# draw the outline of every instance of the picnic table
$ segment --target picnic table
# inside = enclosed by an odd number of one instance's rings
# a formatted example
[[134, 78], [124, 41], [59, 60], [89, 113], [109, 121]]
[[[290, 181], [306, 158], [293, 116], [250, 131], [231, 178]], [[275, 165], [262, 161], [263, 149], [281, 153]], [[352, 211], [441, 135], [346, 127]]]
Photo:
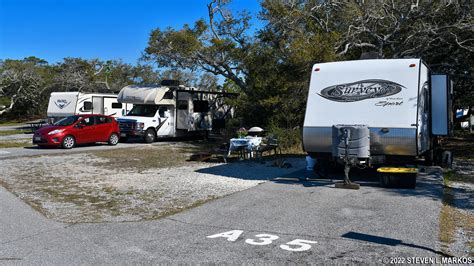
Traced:
[[48, 121], [44, 119], [41, 119], [37, 120], [25, 122], [30, 126], [31, 131], [34, 132], [38, 129], [48, 124]]
[[230, 143], [228, 152], [226, 157], [230, 156], [232, 152], [239, 152], [239, 155], [241, 159], [245, 159], [246, 155], [249, 154], [249, 158], [253, 158], [253, 153], [258, 147], [261, 143], [263, 138], [259, 137], [255, 137], [247, 136], [248, 137], [238, 138], [234, 138], [230, 139]]

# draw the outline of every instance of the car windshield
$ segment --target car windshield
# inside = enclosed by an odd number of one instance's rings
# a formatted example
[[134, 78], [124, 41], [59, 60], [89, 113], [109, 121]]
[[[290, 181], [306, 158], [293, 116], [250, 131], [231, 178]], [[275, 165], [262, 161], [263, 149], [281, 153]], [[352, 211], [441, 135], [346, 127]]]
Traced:
[[150, 117], [154, 117], [158, 108], [158, 106], [154, 105], [134, 105], [133, 107], [128, 114], [128, 116], [139, 116]]
[[54, 123], [53, 125], [58, 126], [68, 126], [73, 124], [81, 117], [77, 116], [70, 116], [65, 118], [64, 118]]

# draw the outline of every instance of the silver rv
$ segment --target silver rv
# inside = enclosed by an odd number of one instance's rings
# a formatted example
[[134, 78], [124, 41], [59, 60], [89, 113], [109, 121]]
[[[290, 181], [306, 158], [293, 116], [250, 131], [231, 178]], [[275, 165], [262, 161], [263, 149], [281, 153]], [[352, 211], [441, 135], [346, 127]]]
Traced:
[[451, 83], [447, 75], [432, 73], [426, 64], [420, 59], [377, 59], [375, 60], [358, 60], [315, 64], [312, 69], [309, 92], [303, 130], [303, 143], [305, 151], [320, 162], [334, 161], [335, 158], [342, 156], [345, 152], [360, 164], [370, 166], [378, 164], [395, 164], [412, 161], [417, 157], [424, 157], [431, 160], [435, 154], [437, 137], [450, 135], [452, 128], [452, 109], [451, 104], [453, 92]]

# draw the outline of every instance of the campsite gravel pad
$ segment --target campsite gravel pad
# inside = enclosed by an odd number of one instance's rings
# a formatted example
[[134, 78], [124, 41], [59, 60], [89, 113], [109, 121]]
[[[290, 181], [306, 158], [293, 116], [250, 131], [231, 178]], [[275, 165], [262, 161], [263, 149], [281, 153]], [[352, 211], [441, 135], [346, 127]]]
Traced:
[[[291, 170], [269, 167], [263, 164], [243, 163], [228, 164], [187, 162], [185, 159], [188, 155], [184, 153], [178, 158], [173, 167], [142, 167], [136, 170], [132, 158], [129, 166], [116, 167], [109, 159], [89, 154], [76, 154], [33, 157], [2, 160], [0, 164], [0, 184], [12, 192], [48, 217], [58, 221], [75, 223], [80, 222], [107, 222], [148, 220], [166, 216], [220, 197], [255, 186], [269, 179]], [[170, 156], [182, 153], [179, 149], [171, 147], [169, 151], [163, 147], [149, 147], [136, 150], [127, 149], [129, 154], [137, 153], [148, 154], [159, 149]], [[207, 168], [220, 169], [219, 172], [206, 172]]]

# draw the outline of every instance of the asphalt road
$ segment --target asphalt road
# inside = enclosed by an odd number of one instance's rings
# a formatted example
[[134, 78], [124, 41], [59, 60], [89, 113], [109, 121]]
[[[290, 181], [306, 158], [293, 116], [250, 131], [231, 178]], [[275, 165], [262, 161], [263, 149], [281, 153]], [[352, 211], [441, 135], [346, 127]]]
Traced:
[[[438, 218], [441, 206], [442, 184], [439, 169], [432, 168], [420, 175], [417, 190], [380, 188], [362, 175], [361, 190], [349, 190], [335, 189], [331, 180], [316, 180], [301, 182], [295, 178], [307, 175], [303, 169], [295, 169], [294, 173], [249, 189], [163, 219], [142, 222], [93, 224], [63, 224], [48, 220], [0, 186], [0, 263], [51, 264], [88, 264], [105, 263], [109, 264], [152, 263], [288, 263], [349, 263], [353, 262], [380, 263], [387, 257], [436, 257], [441, 255], [438, 243]], [[217, 166], [206, 169], [208, 173], [222, 173]], [[308, 250], [302, 251], [290, 251], [298, 248]], [[237, 173], [233, 178], [241, 178]]]

